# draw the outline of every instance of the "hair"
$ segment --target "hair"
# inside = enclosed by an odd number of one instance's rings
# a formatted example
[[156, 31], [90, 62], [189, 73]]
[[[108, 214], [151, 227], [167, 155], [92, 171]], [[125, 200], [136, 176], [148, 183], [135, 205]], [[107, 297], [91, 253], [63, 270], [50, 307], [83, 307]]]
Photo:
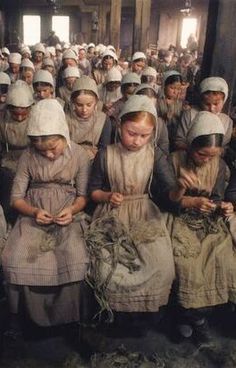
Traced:
[[222, 96], [222, 97], [224, 101], [225, 96], [224, 92], [220, 91], [212, 91], [208, 90], [210, 91], [206, 91], [201, 94], [201, 98], [204, 98], [202, 97], [212, 95], [217, 96]]
[[29, 137], [31, 144], [44, 143], [52, 139], [65, 139], [65, 137], [61, 135], [57, 134], [53, 135], [49, 135], [37, 136], [29, 136]]
[[54, 88], [50, 83], [44, 82], [34, 82], [33, 85], [34, 88], [41, 87], [51, 87], [53, 90]]
[[157, 97], [157, 96], [153, 89], [151, 88], [144, 88], [140, 90], [136, 93], [134, 94], [141, 95], [145, 95], [151, 98], [153, 97]]
[[150, 124], [152, 124], [155, 128], [156, 124], [156, 120], [155, 117], [151, 113], [144, 111], [139, 111], [135, 112], [131, 112], [126, 114], [121, 117], [121, 125], [128, 121], [138, 122], [143, 119]]
[[164, 85], [165, 83], [165, 86], [173, 84], [177, 82], [180, 82], [182, 85], [183, 79], [181, 75], [175, 75], [177, 74], [173, 75], [170, 76], [166, 79]]
[[96, 98], [97, 101], [98, 99], [98, 98], [96, 94], [93, 91], [89, 90], [84, 89], [80, 90], [72, 92], [71, 97], [72, 102], [74, 100], [79, 96], [84, 94], [92, 96]]
[[9, 86], [8, 84], [0, 84], [0, 94], [2, 95], [3, 94], [7, 94]]
[[156, 77], [151, 75], [142, 75], [141, 78], [141, 83], [150, 83], [156, 81]]
[[191, 146], [191, 150], [195, 151], [202, 148], [209, 147], [222, 147], [223, 143], [223, 134], [215, 133], [216, 134], [202, 135], [201, 135], [197, 137], [192, 141]]
[[135, 88], [140, 84], [138, 83], [134, 83], [130, 82], [132, 83], [127, 83], [121, 84], [121, 93], [123, 94], [127, 89], [128, 88], [131, 86], [133, 86]]

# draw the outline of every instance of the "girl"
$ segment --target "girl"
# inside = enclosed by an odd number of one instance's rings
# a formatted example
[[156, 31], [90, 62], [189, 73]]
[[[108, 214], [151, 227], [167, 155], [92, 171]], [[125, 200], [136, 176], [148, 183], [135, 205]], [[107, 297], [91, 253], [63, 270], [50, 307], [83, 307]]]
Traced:
[[77, 67], [73, 67], [69, 66], [64, 70], [63, 75], [63, 77], [64, 85], [59, 88], [58, 95], [65, 103], [64, 111], [68, 112], [70, 105], [71, 97], [72, 89], [73, 91], [73, 86], [76, 80], [80, 78], [80, 73], [78, 68]]
[[170, 189], [174, 187], [175, 183], [170, 174], [165, 157], [159, 150], [154, 151], [154, 140], [158, 130], [156, 110], [148, 97], [133, 95], [126, 101], [120, 115], [120, 143], [109, 146], [104, 150], [100, 151], [95, 159], [90, 186], [91, 197], [98, 204], [93, 218], [93, 222], [87, 235], [87, 244], [91, 257], [91, 261], [88, 278], [94, 289], [96, 297], [103, 302], [107, 311], [128, 312], [157, 312], [161, 306], [167, 304], [174, 275], [174, 267], [170, 239], [159, 209], [149, 198], [149, 190], [152, 179], [158, 173], [158, 185], [162, 186], [167, 198]]
[[9, 68], [6, 72], [9, 76], [12, 84], [13, 83], [14, 83], [19, 79], [20, 75], [20, 66], [22, 57], [21, 56], [19, 53], [10, 53], [9, 58]]
[[71, 96], [72, 107], [72, 111], [68, 112], [67, 116], [67, 120], [69, 127], [71, 139], [85, 148], [91, 160], [93, 160], [97, 152], [98, 148], [102, 148], [111, 143], [113, 133], [112, 126], [110, 121], [103, 112], [97, 110], [98, 97], [98, 91], [97, 86], [94, 80], [87, 76], [83, 76], [75, 82]]
[[8, 90], [11, 83], [10, 78], [7, 73], [1, 72], [0, 73], [0, 121], [4, 118], [6, 111], [6, 99]]
[[33, 94], [33, 78], [35, 70], [34, 65], [30, 60], [25, 58], [26, 59], [23, 59], [21, 64], [20, 67], [20, 79], [26, 82], [29, 86]]
[[224, 147], [229, 143], [231, 139], [233, 123], [231, 118], [227, 114], [222, 113], [223, 107], [227, 99], [228, 95], [228, 86], [226, 82], [223, 78], [217, 77], [208, 77], [203, 80], [200, 84], [199, 88], [200, 92], [200, 102], [199, 106], [192, 107], [191, 109], [186, 109], [183, 113], [177, 130], [175, 142], [175, 147], [178, 149], [187, 149], [187, 143], [186, 139], [188, 132], [193, 124], [194, 118], [198, 112], [202, 110], [211, 112], [217, 115], [220, 119], [224, 127], [225, 131], [223, 142]]
[[[156, 144], [167, 156], [169, 153], [169, 142], [168, 131], [165, 122], [162, 118], [158, 117], [158, 127], [159, 125], [158, 133], [159, 133], [156, 137]], [[156, 96], [157, 97], [155, 88], [151, 86], [152, 85], [145, 83], [141, 83], [136, 89], [134, 93], [134, 94], [141, 95], [146, 95], [152, 102], [154, 106], [155, 108], [156, 106], [157, 100]]]
[[120, 71], [116, 68], [111, 68], [108, 72], [104, 83], [98, 86], [98, 88], [100, 99], [103, 104], [102, 111], [108, 115], [109, 116], [111, 115], [113, 104], [117, 101], [122, 97], [121, 92], [121, 81], [122, 77]]
[[12, 191], [11, 202], [13, 207], [19, 211], [20, 215], [9, 237], [3, 252], [2, 260], [5, 277], [8, 284], [9, 300], [13, 326], [23, 297], [27, 311], [34, 322], [42, 326], [47, 326], [66, 323], [79, 320], [80, 287], [85, 273], [88, 260], [82, 235], [82, 221], [80, 215], [86, 204], [87, 187], [89, 164], [86, 153], [83, 149], [70, 141], [68, 128], [62, 108], [56, 100], [48, 99], [41, 101], [33, 108], [27, 132], [31, 142], [31, 146], [25, 150], [19, 163]]
[[168, 226], [171, 236], [176, 268], [176, 280], [175, 289], [179, 311], [178, 326], [180, 334], [185, 337], [195, 337], [199, 343], [209, 340], [206, 317], [202, 308], [210, 307], [230, 301], [236, 303], [236, 264], [231, 235], [223, 219], [233, 214], [233, 207], [231, 203], [222, 201], [225, 187], [225, 162], [220, 158], [224, 133], [224, 128], [220, 120], [216, 115], [209, 112], [200, 112], [196, 116], [187, 137], [188, 147], [187, 151], [177, 151], [172, 154], [171, 160], [179, 186], [178, 199], [180, 203], [180, 212], [178, 216], [170, 217]]
[[97, 85], [104, 83], [107, 75], [107, 72], [113, 67], [117, 67], [118, 59], [116, 55], [112, 50], [106, 49], [102, 56], [102, 59], [99, 67], [93, 70], [92, 71], [92, 76], [95, 81]]
[[157, 102], [157, 111], [158, 115], [163, 119], [167, 126], [170, 144], [170, 152], [174, 150], [174, 143], [177, 130], [180, 118], [183, 108], [183, 102], [180, 98], [182, 85], [182, 78], [178, 71], [169, 71], [164, 73], [163, 80], [163, 85], [164, 87]]

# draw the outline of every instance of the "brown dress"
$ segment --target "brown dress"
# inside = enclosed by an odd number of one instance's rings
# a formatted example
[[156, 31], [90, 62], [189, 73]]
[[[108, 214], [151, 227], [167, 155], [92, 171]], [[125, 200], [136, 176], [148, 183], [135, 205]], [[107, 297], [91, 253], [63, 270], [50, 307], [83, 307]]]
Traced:
[[[19, 298], [20, 292], [24, 292], [25, 302], [31, 318], [40, 325], [51, 325], [79, 320], [79, 282], [84, 279], [88, 259], [83, 238], [83, 224], [82, 215], [77, 214], [71, 224], [64, 226], [53, 224], [45, 226], [41, 226], [36, 223], [34, 218], [26, 216], [20, 216], [10, 234], [2, 256], [3, 267], [6, 280], [9, 285], [10, 295], [11, 311], [15, 313], [18, 311]], [[71, 148], [67, 147], [64, 153], [56, 161], [51, 161], [39, 154], [32, 148], [26, 149], [20, 160], [12, 191], [12, 200], [24, 198], [33, 206], [45, 209], [54, 216], [64, 208], [71, 205], [77, 196], [86, 196], [89, 164], [86, 152], [80, 147], [72, 142]]]
[[[212, 306], [225, 303], [229, 301], [236, 302], [236, 252], [233, 244], [231, 235], [226, 224], [221, 216], [210, 217], [202, 219], [202, 215], [197, 211], [192, 218], [188, 212], [184, 211], [180, 216], [169, 216], [168, 224], [168, 228], [170, 232], [175, 260], [176, 272], [176, 290], [178, 301], [183, 308], [200, 308], [208, 306]], [[178, 151], [173, 153], [171, 158], [177, 178], [181, 168], [189, 169], [190, 167], [194, 171], [199, 179], [199, 188], [197, 188], [200, 196], [203, 190], [210, 197], [219, 174], [219, 157], [214, 158], [205, 165], [201, 167], [196, 167], [193, 162], [187, 158], [187, 153], [183, 151]], [[185, 216], [187, 212], [189, 216]]]
[[[171, 287], [174, 277], [174, 266], [170, 238], [161, 214], [158, 208], [149, 198], [147, 190], [152, 173], [154, 162], [154, 155], [152, 146], [148, 144], [136, 152], [129, 151], [120, 144], [107, 146], [107, 173], [112, 192], [118, 192], [124, 194], [124, 200], [118, 208], [113, 208], [109, 203], [99, 204], [96, 209], [91, 227], [91, 233], [94, 229], [102, 232], [114, 217], [117, 221], [117, 226], [112, 226], [110, 235], [113, 239], [117, 238], [117, 244], [111, 242], [107, 247], [102, 247], [99, 259], [92, 258], [89, 276], [93, 281], [98, 277], [98, 285], [104, 285], [108, 282], [105, 292], [105, 296], [111, 309], [126, 312], [157, 312], [160, 306], [167, 304]], [[101, 229], [96, 229], [96, 221], [103, 221]], [[111, 260], [113, 251], [115, 252], [113, 260], [119, 259], [115, 267]], [[119, 232], [123, 225], [125, 229], [122, 236]], [[95, 242], [95, 250], [99, 252]], [[119, 222], [122, 224], [120, 228]]]

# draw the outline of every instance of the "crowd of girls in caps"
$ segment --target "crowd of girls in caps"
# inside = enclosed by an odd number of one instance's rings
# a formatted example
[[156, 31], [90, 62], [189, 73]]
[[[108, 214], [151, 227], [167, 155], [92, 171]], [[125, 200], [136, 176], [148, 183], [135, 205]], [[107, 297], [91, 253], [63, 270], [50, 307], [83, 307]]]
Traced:
[[174, 50], [160, 50], [158, 56], [136, 51], [128, 61], [118, 57], [113, 46], [95, 45], [58, 45], [49, 48], [40, 43], [31, 48], [24, 46], [17, 52], [10, 52], [5, 46], [0, 53], [0, 138], [1, 147], [0, 188], [0, 241], [2, 278], [1, 297], [4, 289], [10, 312], [9, 328], [6, 333], [13, 336], [20, 333], [19, 312], [23, 309], [31, 320], [39, 326], [51, 326], [86, 322], [93, 317], [93, 312], [103, 320], [116, 324], [122, 314], [129, 321], [138, 323], [143, 315], [155, 316], [165, 306], [171, 306], [175, 316], [172, 328], [178, 337], [196, 341], [206, 341], [210, 339], [208, 316], [218, 305], [236, 304], [236, 218], [234, 211], [236, 200], [236, 177], [233, 132], [233, 120], [223, 111], [228, 95], [228, 83], [219, 76], [210, 76], [199, 82], [199, 64], [195, 53], [184, 53], [178, 56]]

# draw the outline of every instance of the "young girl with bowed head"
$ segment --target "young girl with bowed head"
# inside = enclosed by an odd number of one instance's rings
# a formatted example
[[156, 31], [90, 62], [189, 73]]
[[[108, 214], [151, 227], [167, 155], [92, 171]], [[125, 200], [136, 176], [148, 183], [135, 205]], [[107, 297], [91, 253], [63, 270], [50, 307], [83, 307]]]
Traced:
[[120, 114], [120, 142], [98, 152], [94, 164], [90, 185], [91, 197], [97, 204], [90, 230], [87, 234], [87, 244], [91, 258], [90, 269], [88, 273], [88, 278], [93, 286], [97, 297], [109, 311], [126, 312], [157, 312], [161, 306], [167, 304], [174, 275], [174, 268], [171, 244], [168, 232], [159, 209], [150, 198], [150, 187], [153, 177], [157, 176], [157, 184], [161, 186], [164, 194], [168, 197], [168, 192], [175, 187], [175, 181], [170, 171], [165, 157], [159, 149], [154, 147], [155, 137], [158, 131], [156, 110], [151, 100], [146, 96], [133, 95], [126, 101]]
[[111, 143], [113, 132], [111, 121], [104, 113], [98, 110], [97, 106], [99, 98], [97, 85], [94, 80], [87, 76], [82, 76], [81, 78], [75, 81], [71, 95], [72, 109], [66, 116], [69, 128], [71, 140], [78, 144], [82, 145], [86, 150], [91, 160], [93, 160], [99, 148], [102, 148]]
[[70, 141], [68, 128], [63, 110], [59, 103], [52, 99], [45, 99], [37, 103], [32, 110], [27, 133], [31, 143], [21, 156], [13, 186], [11, 198], [12, 205], [20, 214], [15, 225], [10, 234], [2, 256], [2, 261], [5, 278], [8, 285], [10, 308], [12, 315], [12, 322], [16, 319], [22, 297], [30, 317], [38, 325], [45, 326], [68, 323], [74, 321], [78, 321], [80, 317], [79, 305], [80, 301], [80, 289], [87, 267], [88, 259], [83, 238], [83, 225], [80, 215], [86, 204], [87, 188], [89, 165], [87, 155], [83, 148]]
[[233, 214], [233, 207], [231, 203], [223, 201], [225, 184], [225, 171], [226, 165], [221, 158], [221, 154], [225, 130], [218, 116], [210, 112], [202, 111], [197, 114], [189, 131], [187, 137], [188, 146], [187, 151], [177, 151], [172, 154], [171, 161], [178, 181], [179, 189], [180, 213], [176, 216], [170, 217], [168, 226], [171, 236], [176, 268], [176, 280], [175, 289], [178, 306], [178, 328], [181, 336], [195, 338], [201, 343], [210, 339], [204, 308], [226, 303], [230, 301], [236, 303], [236, 260], [233, 248], [232, 237], [224, 220]]
[[175, 145], [176, 149], [187, 149], [187, 138], [188, 132], [194, 123], [194, 119], [196, 115], [199, 111], [208, 111], [217, 115], [220, 119], [223, 125], [225, 134], [223, 140], [223, 147], [225, 148], [229, 143], [231, 139], [233, 124], [232, 119], [226, 114], [222, 112], [225, 103], [228, 97], [228, 87], [227, 83], [223, 78], [217, 77], [210, 77], [203, 79], [199, 86], [200, 98], [199, 106], [193, 106], [189, 109], [185, 109], [180, 119], [176, 134], [175, 141]]

